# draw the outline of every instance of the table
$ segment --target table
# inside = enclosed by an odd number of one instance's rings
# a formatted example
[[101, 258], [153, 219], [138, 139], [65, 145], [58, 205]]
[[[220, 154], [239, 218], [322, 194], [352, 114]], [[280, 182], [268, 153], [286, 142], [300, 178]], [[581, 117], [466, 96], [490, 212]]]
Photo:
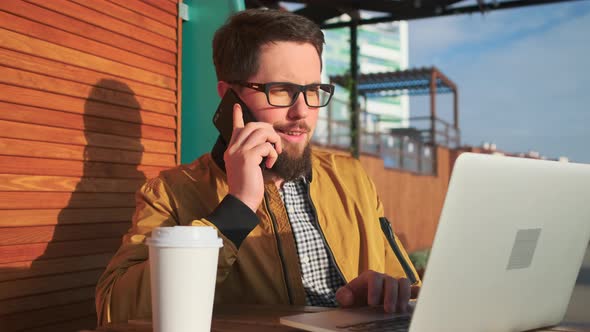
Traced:
[[[281, 325], [279, 322], [279, 317], [309, 312], [316, 312], [328, 310], [333, 310], [333, 308], [306, 306], [272, 305], [222, 305], [214, 308], [211, 332], [218, 332], [240, 331], [249, 332], [295, 332], [301, 330]], [[79, 332], [151, 332], [152, 328], [151, 321], [139, 320], [133, 320], [126, 323], [116, 323], [101, 327], [91, 331], [85, 330]]]
[[[301, 330], [281, 325], [278, 320], [282, 316], [311, 312], [316, 312], [334, 309], [332, 308], [305, 306], [269, 305], [225, 305], [214, 308], [212, 326], [211, 332], [232, 332], [236, 331], [251, 332], [296, 332]], [[91, 331], [87, 330], [79, 332], [151, 332], [152, 328], [151, 321], [134, 320], [127, 323], [121, 323], [111, 324]], [[561, 332], [590, 332], [590, 325], [584, 325], [570, 326], [566, 325], [545, 329], [536, 330], [538, 332], [546, 332], [550, 331]]]

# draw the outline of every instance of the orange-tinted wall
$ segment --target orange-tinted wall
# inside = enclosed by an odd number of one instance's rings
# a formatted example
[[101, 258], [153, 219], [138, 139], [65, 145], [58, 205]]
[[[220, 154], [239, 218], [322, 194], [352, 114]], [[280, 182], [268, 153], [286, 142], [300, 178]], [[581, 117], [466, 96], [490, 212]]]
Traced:
[[434, 236], [448, 186], [452, 164], [455, 159], [454, 152], [440, 146], [437, 150], [437, 168], [436, 176], [418, 174], [392, 169], [384, 168], [382, 159], [366, 155], [360, 157], [361, 162], [375, 183], [385, 209], [385, 216], [390, 220], [396, 233], [410, 252], [431, 247]]
[[176, 165], [177, 156], [178, 90], [178, 24], [176, 0], [122, 0], [100, 1], [72, 0], [2, 0], [0, 4], [0, 331], [72, 331], [95, 327], [94, 287], [107, 262], [120, 244], [122, 234], [128, 229], [135, 204], [134, 192], [146, 177], [153, 177], [161, 170]]

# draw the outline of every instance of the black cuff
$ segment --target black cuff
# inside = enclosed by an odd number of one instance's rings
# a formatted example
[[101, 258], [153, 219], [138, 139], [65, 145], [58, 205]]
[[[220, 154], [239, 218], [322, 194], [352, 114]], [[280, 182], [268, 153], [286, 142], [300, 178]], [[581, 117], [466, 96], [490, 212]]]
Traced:
[[246, 237], [258, 224], [259, 220], [256, 214], [246, 205], [240, 200], [228, 193], [213, 212], [206, 218], [218, 228], [220, 232], [224, 235], [239, 248], [242, 242]]

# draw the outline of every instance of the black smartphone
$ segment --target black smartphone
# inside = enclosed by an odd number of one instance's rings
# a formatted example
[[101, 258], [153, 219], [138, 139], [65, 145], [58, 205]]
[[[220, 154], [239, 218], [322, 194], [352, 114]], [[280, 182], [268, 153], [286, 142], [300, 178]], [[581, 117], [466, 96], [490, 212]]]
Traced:
[[239, 97], [231, 87], [226, 92], [221, 101], [213, 117], [213, 123], [218, 130], [226, 144], [229, 144], [233, 130], [233, 108], [236, 103], [241, 106], [243, 116], [244, 124], [251, 122], [255, 122], [256, 120], [244, 102]]

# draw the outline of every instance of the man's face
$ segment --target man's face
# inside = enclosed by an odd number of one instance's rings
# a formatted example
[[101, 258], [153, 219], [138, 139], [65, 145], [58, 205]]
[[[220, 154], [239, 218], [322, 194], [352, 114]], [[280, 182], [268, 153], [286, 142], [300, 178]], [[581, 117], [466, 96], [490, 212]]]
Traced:
[[[241, 88], [239, 94], [242, 99], [250, 109], [255, 118], [259, 121], [272, 124], [274, 128], [281, 138], [284, 153], [291, 159], [301, 158], [307, 145], [310, 141], [317, 122], [319, 108], [308, 107], [301, 92], [294, 104], [289, 107], [277, 107], [269, 105], [265, 93], [246, 88]], [[314, 83], [320, 83], [321, 73], [321, 64], [320, 59], [314, 46], [308, 43], [284, 42], [276, 42], [261, 47], [259, 58], [259, 69], [256, 74], [248, 78], [248, 82], [256, 83], [287, 82], [303, 85]]]

